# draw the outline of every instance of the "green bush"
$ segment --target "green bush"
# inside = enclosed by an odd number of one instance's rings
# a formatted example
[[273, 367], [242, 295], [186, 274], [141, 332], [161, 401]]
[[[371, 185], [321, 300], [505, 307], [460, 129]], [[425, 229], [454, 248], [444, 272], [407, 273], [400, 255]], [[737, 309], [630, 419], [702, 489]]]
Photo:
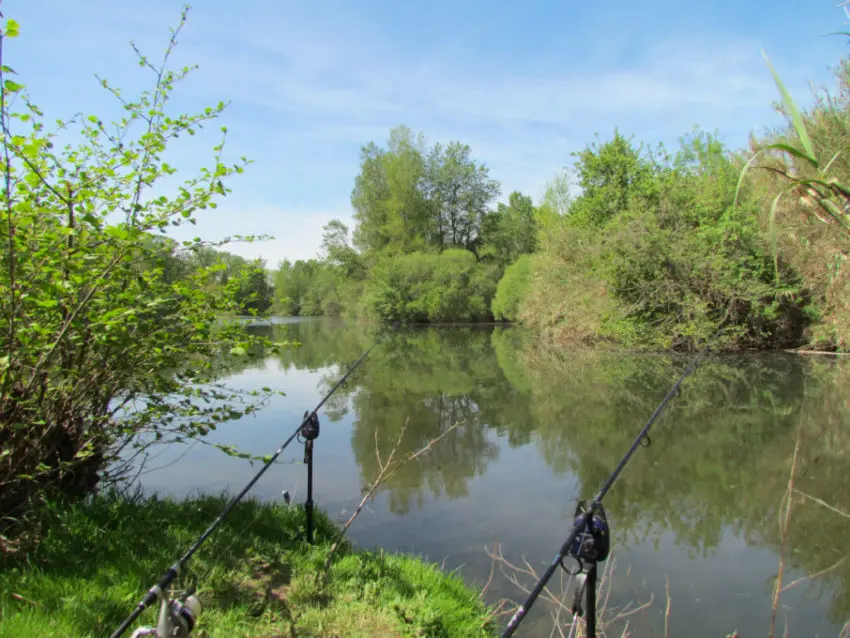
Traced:
[[531, 279], [531, 256], [526, 254], [521, 256], [507, 268], [498, 285], [492, 304], [492, 312], [496, 320], [516, 321], [520, 302], [525, 295]]
[[545, 243], [545, 252], [533, 261], [525, 299], [515, 303], [521, 321], [585, 340], [607, 338], [626, 345], [692, 349], [723, 325], [726, 345], [737, 347], [789, 346], [797, 344], [810, 317], [806, 296], [794, 271], [782, 264], [779, 278], [769, 245], [759, 225], [755, 195], [743, 191], [737, 208], [734, 204], [740, 166], [714, 137], [699, 133], [684, 140], [679, 152], [672, 156], [661, 149], [654, 154], [637, 151], [619, 134], [605, 144], [589, 147], [579, 155], [578, 174], [584, 192], [571, 205]]
[[387, 257], [379, 261], [372, 272], [367, 289], [367, 312], [371, 317], [388, 322], [433, 322], [485, 320], [491, 318], [490, 305], [496, 286], [496, 271], [494, 267], [478, 262], [473, 253], [460, 249], [450, 249], [439, 254], [418, 252], [394, 257]]

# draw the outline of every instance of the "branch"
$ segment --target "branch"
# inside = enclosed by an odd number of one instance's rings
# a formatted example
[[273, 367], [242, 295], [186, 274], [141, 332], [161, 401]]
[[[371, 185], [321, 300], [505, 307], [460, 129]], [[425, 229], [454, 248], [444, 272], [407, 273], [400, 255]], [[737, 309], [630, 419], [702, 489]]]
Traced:
[[850, 514], [834, 506], [833, 506], [818, 498], [810, 495], [795, 488], [794, 488], [793, 492], [808, 499], [809, 499], [822, 506], [837, 514], [846, 518], [850, 518]]
[[[604, 636], [606, 627], [624, 622], [630, 617], [645, 610], [652, 605], [655, 596], [651, 594], [647, 602], [635, 605], [632, 601], [620, 609], [610, 606], [609, 601], [612, 589], [613, 573], [616, 563], [613, 556], [607, 560], [599, 579], [597, 591], [597, 630], [600, 636]], [[554, 623], [550, 635], [564, 636], [564, 629], [575, 630], [575, 634], [568, 635], [584, 636], [586, 630], [585, 621], [574, 614], [572, 607], [573, 598], [570, 589], [572, 581], [576, 579], [571, 574], [565, 578], [565, 572], [561, 570], [560, 592], [553, 592], [548, 586], [544, 588], [541, 598], [549, 602], [554, 607], [549, 611]], [[538, 573], [527, 560], [523, 559], [524, 566], [515, 565], [505, 558], [498, 544], [493, 552], [488, 551], [488, 555], [496, 562], [500, 564], [500, 570], [510, 582], [526, 595], [531, 589], [520, 581], [521, 575], [535, 582], [539, 580]], [[570, 623], [562, 623], [561, 618], [562, 614], [570, 618]], [[510, 602], [503, 599], [499, 604], [499, 609], [504, 608], [505, 604]], [[628, 636], [628, 622], [621, 636]], [[508, 609], [504, 614], [513, 613], [514, 609]], [[668, 610], [670, 605], [670, 599], [668, 594]]]
[[401, 445], [407, 426], [406, 420], [386, 461], [382, 461], [377, 438], [377, 429], [375, 433], [375, 452], [379, 470], [377, 475], [366, 491], [361, 500], [338, 534], [331, 547], [324, 564], [324, 571], [327, 572], [334, 556], [349, 529], [367, 503], [378, 489], [382, 485], [390, 478], [404, 465], [417, 459], [428, 452], [434, 445], [459, 426], [459, 422], [452, 425], [417, 451], [410, 454], [404, 459], [398, 461], [394, 460], [397, 452]]
[[787, 487], [780, 506], [780, 540], [779, 563], [771, 610], [771, 617], [768, 638], [773, 638], [775, 633], [776, 617], [779, 599], [783, 589], [782, 582], [785, 563], [785, 551], [790, 523], [794, 489], [794, 481], [800, 446], [801, 436], [801, 430], [798, 428]]
[[[15, 351], [15, 305], [16, 299], [15, 264], [14, 238], [15, 230], [13, 219], [12, 202], [11, 171], [11, 163], [9, 153], [9, 136], [7, 123], [5, 79], [3, 69], [3, 52], [2, 48], [4, 37], [0, 34], [0, 126], [2, 126], [4, 159], [5, 181], [4, 186], [6, 203], [9, 262], [10, 306], [8, 356], [7, 366], [12, 367], [12, 358]], [[12, 375], [5, 375], [0, 401], [5, 401], [6, 396]]]

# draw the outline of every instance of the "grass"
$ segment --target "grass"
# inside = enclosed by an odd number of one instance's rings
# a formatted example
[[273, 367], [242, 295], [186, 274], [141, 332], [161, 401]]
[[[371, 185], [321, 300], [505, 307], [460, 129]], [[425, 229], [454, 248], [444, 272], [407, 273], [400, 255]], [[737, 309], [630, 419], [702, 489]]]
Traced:
[[[196, 583], [203, 611], [193, 637], [343, 636], [492, 636], [489, 610], [457, 575], [445, 573], [437, 566], [412, 557], [355, 550], [348, 544], [339, 549], [326, 579], [320, 576], [336, 528], [326, 516], [317, 512], [316, 546], [304, 543], [304, 515], [301, 507], [244, 501], [234, 509], [228, 519], [191, 560], [175, 586], [184, 589]], [[164, 571], [183, 553], [223, 508], [227, 496], [199, 497], [183, 501], [103, 495], [76, 506], [50, 505], [40, 542], [30, 549], [0, 556], [0, 638], [46, 637], [90, 637], [110, 635]], [[142, 624], [155, 624], [156, 609], [143, 613]]]

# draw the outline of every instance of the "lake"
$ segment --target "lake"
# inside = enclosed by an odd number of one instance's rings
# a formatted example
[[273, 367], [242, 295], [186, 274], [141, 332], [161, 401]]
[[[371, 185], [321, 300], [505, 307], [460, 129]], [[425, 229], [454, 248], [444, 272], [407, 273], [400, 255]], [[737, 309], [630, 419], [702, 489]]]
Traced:
[[[321, 433], [315, 444], [315, 503], [343, 522], [361, 499], [361, 489], [377, 474], [376, 443], [384, 460], [405, 427], [398, 455], [407, 455], [458, 423], [430, 452], [400, 468], [357, 519], [348, 535], [360, 547], [415, 553], [456, 570], [474, 587], [488, 583], [487, 602], [524, 600], [524, 595], [498, 567], [493, 572], [489, 553], [497, 542], [505, 558], [518, 566], [524, 560], [541, 574], [570, 532], [577, 498], [591, 499], [689, 361], [689, 357], [556, 349], [520, 328], [486, 325], [407, 328], [391, 332], [320, 412]], [[612, 531], [612, 554], [606, 564], [607, 619], [651, 601], [650, 605], [627, 618], [633, 636], [664, 636], [667, 582], [670, 590], [669, 635], [718, 638], [737, 629], [743, 638], [766, 636], [770, 624], [772, 585], [784, 544], [786, 583], [829, 568], [850, 552], [850, 520], [811, 499], [850, 512], [846, 473], [850, 443], [850, 360], [842, 357], [747, 353], [713, 355], [701, 364], [653, 427], [650, 447], [640, 448], [604, 501]], [[277, 341], [296, 340], [303, 345], [252, 361], [227, 380], [230, 386], [247, 389], [270, 387], [286, 392], [258, 414], [222, 426], [210, 438], [258, 455], [273, 453], [353, 361], [374, 342], [378, 328], [334, 319], [280, 319], [254, 328]], [[206, 445], [170, 447], [148, 461], [141, 482], [146, 489], [175, 496], [240, 489], [258, 468]], [[787, 622], [790, 636], [836, 637], [850, 617], [850, 563], [849, 559], [817, 579], [801, 582], [782, 594], [777, 618], [778, 636]], [[306, 475], [301, 444], [292, 444], [250, 493], [262, 500], [281, 500], [285, 488], [299, 504], [305, 497]], [[539, 599], [517, 636], [549, 636], [553, 606]], [[785, 533], [780, 528], [780, 513], [798, 433], [800, 437], [795, 486], [798, 492]], [[549, 587], [558, 594], [562, 578], [557, 571]]]

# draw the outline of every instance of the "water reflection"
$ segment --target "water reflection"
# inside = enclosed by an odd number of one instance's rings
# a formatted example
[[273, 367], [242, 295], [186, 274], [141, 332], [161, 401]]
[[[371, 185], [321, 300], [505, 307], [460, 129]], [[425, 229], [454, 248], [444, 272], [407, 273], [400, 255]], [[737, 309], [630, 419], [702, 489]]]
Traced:
[[[590, 497], [617, 463], [639, 429], [688, 362], [684, 359], [652, 355], [635, 356], [588, 350], [558, 351], [517, 329], [470, 326], [403, 330], [389, 335], [327, 406], [323, 418], [340, 425], [334, 432], [325, 429], [317, 447], [326, 460], [319, 486], [319, 504], [325, 508], [341, 507], [358, 493], [351, 472], [362, 486], [377, 474], [376, 445], [383, 459], [405, 427], [401, 455], [416, 450], [454, 424], [459, 425], [427, 455], [399, 470], [353, 534], [358, 543], [424, 553], [451, 566], [466, 565], [464, 574], [474, 582], [486, 581], [490, 565], [482, 546], [498, 536], [508, 555], [528, 557], [535, 565], [548, 561], [565, 536], [576, 497]], [[772, 354], [714, 357], [702, 364], [653, 430], [653, 445], [640, 451], [606, 499], [620, 560], [640, 574], [637, 586], [618, 585], [611, 597], [622, 602], [651, 592], [663, 600], [665, 574], [671, 574], [674, 607], [672, 635], [713, 636], [738, 628], [745, 635], [766, 634], [770, 592], [782, 538], [777, 521], [798, 431], [802, 432], [796, 489], [846, 511], [850, 509], [844, 478], [847, 465], [850, 365], [834, 359]], [[314, 387], [317, 397], [375, 340], [375, 328], [331, 319], [255, 327], [276, 341], [295, 340], [302, 345], [244, 364], [257, 385]], [[801, 496], [795, 504], [786, 542], [789, 580], [825, 569], [850, 552], [849, 521]], [[850, 559], [811, 585], [803, 584], [785, 594], [791, 635], [836, 635], [850, 608]], [[277, 446], [261, 418], [257, 428], [236, 433], [259, 454]], [[632, 622], [640, 635], [662, 627], [658, 601], [654, 612]], [[284, 401], [268, 414], [295, 416], [309, 397], [298, 396], [299, 410]], [[504, 582], [491, 588], [492, 599], [519, 594]], [[538, 615], [536, 629], [524, 635], [539, 635], [547, 621]]]

